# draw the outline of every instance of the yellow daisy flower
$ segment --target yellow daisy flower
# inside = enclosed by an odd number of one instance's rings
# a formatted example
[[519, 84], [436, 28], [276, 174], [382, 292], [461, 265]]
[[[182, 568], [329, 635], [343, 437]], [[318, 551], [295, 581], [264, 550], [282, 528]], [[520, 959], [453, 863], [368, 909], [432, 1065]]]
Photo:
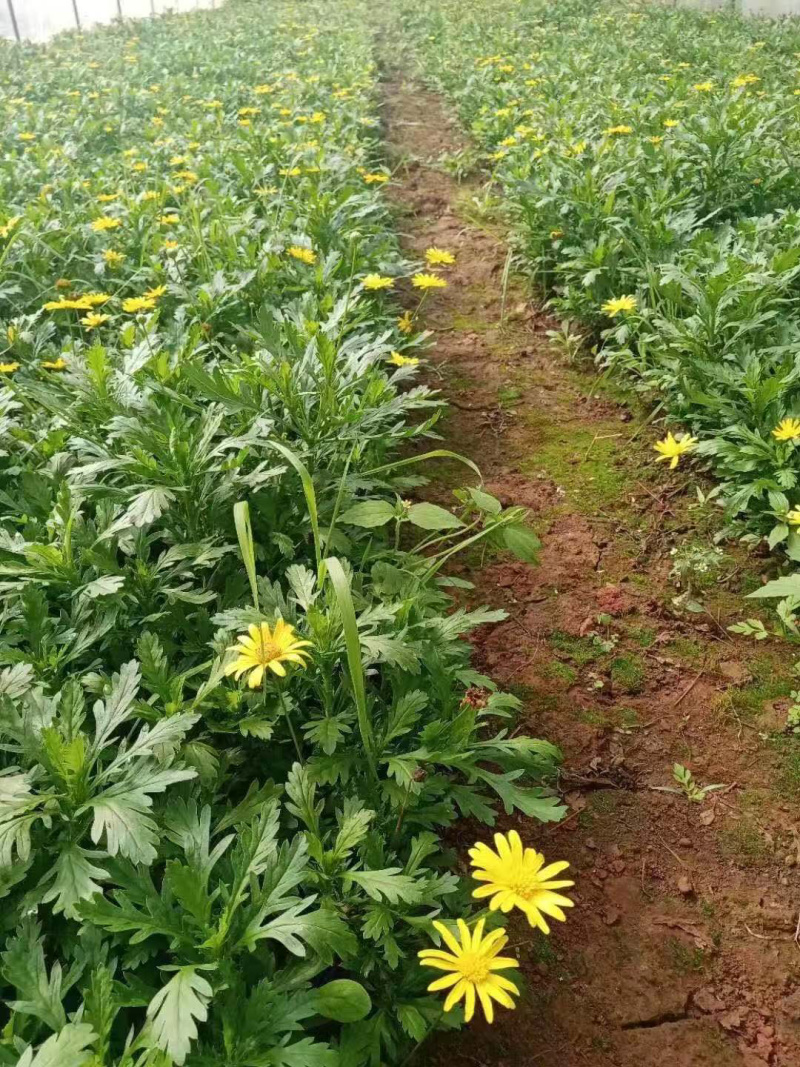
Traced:
[[495, 833], [494, 838], [496, 853], [485, 842], [479, 842], [469, 851], [474, 879], [488, 883], [474, 890], [473, 895], [476, 899], [490, 897], [489, 906], [491, 910], [501, 910], [506, 914], [515, 906], [525, 913], [531, 926], [537, 927], [547, 935], [550, 931], [544, 915], [563, 921], [566, 917], [562, 908], [574, 906], [572, 900], [554, 891], [575, 885], [571, 880], [553, 880], [570, 865], [564, 860], [545, 866], [545, 856], [534, 849], [524, 847], [518, 833], [513, 830], [506, 835]]
[[425, 251], [425, 259], [430, 266], [448, 266], [455, 263], [455, 255], [448, 251], [432, 246]]
[[382, 276], [376, 273], [370, 273], [363, 278], [361, 284], [364, 289], [373, 291], [389, 289], [393, 286], [393, 278]]
[[637, 305], [637, 298], [632, 295], [624, 295], [620, 297], [612, 299], [603, 304], [601, 309], [608, 317], [613, 318], [620, 313], [634, 310]]
[[401, 367], [406, 366], [413, 366], [419, 364], [419, 359], [415, 357], [407, 357], [396, 351], [392, 351], [388, 361], [394, 365]]
[[316, 261], [316, 254], [312, 249], [301, 246], [292, 246], [288, 248], [288, 254], [292, 257], [306, 264], [313, 265]]
[[103, 253], [103, 258], [108, 265], [113, 267], [121, 264], [126, 257], [125, 254], [113, 249], [106, 249]]
[[273, 630], [263, 621], [260, 626], [252, 625], [248, 627], [248, 635], [242, 635], [237, 639], [238, 643], [227, 650], [237, 654], [237, 658], [225, 667], [226, 676], [234, 675], [236, 680], [249, 671], [248, 684], [253, 690], [259, 686], [266, 670], [270, 670], [280, 677], [286, 677], [285, 663], [293, 663], [301, 667], [306, 667], [305, 659], [308, 655], [304, 648], [310, 647], [311, 642], [297, 639], [293, 626], [278, 618]]
[[604, 132], [608, 135], [628, 135], [633, 132], [633, 128], [628, 125], [617, 125], [607, 128]]
[[800, 419], [792, 418], [785, 418], [772, 430], [772, 434], [777, 440], [784, 441], [796, 440], [800, 438]]
[[0, 363], [0, 374], [7, 374], [12, 373], [18, 370], [20, 366], [19, 362], [12, 362], [8, 363]]
[[89, 330], [94, 329], [108, 321], [110, 316], [106, 314], [91, 312], [80, 319], [81, 324], [85, 326]]
[[107, 216], [102, 216], [92, 222], [92, 229], [96, 232], [101, 232], [117, 228], [117, 227], [121, 226], [121, 220]]
[[152, 310], [155, 306], [155, 300], [147, 297], [132, 297], [124, 300], [122, 306], [125, 313], [136, 313], [147, 310]]
[[62, 357], [60, 357], [54, 361], [45, 360], [41, 362], [41, 366], [43, 369], [55, 371], [62, 371], [66, 369], [68, 365], [66, 360]]
[[145, 292], [144, 297], [149, 300], [156, 300], [165, 294], [167, 290], [165, 285], [160, 285]]
[[492, 1024], [494, 1017], [493, 1000], [510, 1009], [516, 1007], [511, 995], [520, 995], [517, 985], [496, 972], [520, 966], [516, 959], [498, 955], [508, 942], [504, 928], [498, 928], [483, 936], [484, 920], [479, 920], [472, 934], [463, 919], [458, 919], [457, 923], [461, 940], [460, 944], [443, 923], [434, 921], [433, 925], [450, 951], [439, 949], [426, 949], [417, 953], [422, 965], [448, 972], [445, 976], [435, 980], [427, 987], [429, 992], [449, 991], [444, 1003], [444, 1012], [450, 1011], [461, 999], [465, 999], [465, 1021], [470, 1022], [474, 1014], [477, 994], [487, 1021]]
[[447, 287], [447, 281], [437, 275], [426, 273], [417, 273], [412, 278], [412, 283], [413, 287], [423, 290], [438, 288], [443, 288]]
[[413, 329], [413, 319], [410, 311], [405, 311], [403, 315], [397, 319], [397, 327], [400, 332], [406, 335], [411, 333]]
[[670, 470], [676, 468], [682, 455], [692, 450], [697, 443], [697, 439], [688, 435], [684, 435], [678, 440], [669, 432], [664, 440], [654, 443], [654, 449], [661, 453], [655, 462], [669, 461]]
[[788, 512], [786, 516], [786, 521], [791, 525], [796, 526], [800, 526], [800, 509], [793, 509]]

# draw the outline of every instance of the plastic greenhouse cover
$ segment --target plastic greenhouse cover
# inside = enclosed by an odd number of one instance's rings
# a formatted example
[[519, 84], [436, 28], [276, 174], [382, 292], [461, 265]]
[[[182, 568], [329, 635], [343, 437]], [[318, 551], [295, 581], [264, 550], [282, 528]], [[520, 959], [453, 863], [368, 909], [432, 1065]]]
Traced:
[[79, 22], [81, 29], [89, 29], [93, 26], [108, 23], [119, 16], [121, 10], [123, 17], [145, 17], [170, 11], [185, 12], [201, 8], [212, 8], [220, 5], [221, 0], [118, 0], [79, 0], [56, 0], [0, 0], [0, 37], [13, 39], [15, 35], [12, 16], [12, 8], [20, 35], [24, 39], [41, 42], [65, 30], [75, 30]]

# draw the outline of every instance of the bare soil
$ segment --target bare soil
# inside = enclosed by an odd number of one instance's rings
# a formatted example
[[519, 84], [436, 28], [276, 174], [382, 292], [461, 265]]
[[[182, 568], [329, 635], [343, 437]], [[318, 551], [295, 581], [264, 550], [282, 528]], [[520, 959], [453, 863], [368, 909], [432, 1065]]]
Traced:
[[[568, 364], [545, 334], [555, 326], [515, 279], [504, 278], [508, 250], [500, 223], [486, 221], [480, 180], [457, 183], [439, 161], [465, 144], [439, 98], [391, 72], [385, 84], [385, 127], [396, 171], [392, 191], [407, 252], [420, 256], [432, 244], [457, 254], [447, 287], [426, 303], [425, 325], [434, 333], [431, 379], [452, 402], [442, 431], [449, 446], [479, 461], [489, 489], [508, 505], [525, 505], [544, 542], [540, 567], [475, 555], [461, 571], [477, 584], [473, 600], [507, 608], [508, 621], [477, 633], [477, 664], [525, 702], [519, 729], [557, 742], [566, 755], [560, 785], [570, 810], [562, 824], [546, 827], [521, 817], [504, 821], [550, 858], [571, 861], [576, 907], [547, 939], [514, 918], [510, 930], [527, 982], [518, 1009], [426, 1045], [418, 1060], [434, 1065], [493, 1065], [757, 1067], [800, 1064], [799, 841], [800, 741], [782, 734], [794, 657], [783, 644], [731, 638], [726, 626], [749, 614], [741, 595], [757, 585], [770, 564], [727, 545], [724, 565], [696, 594], [705, 612], [676, 610], [671, 549], [689, 540], [705, 544], [718, 520], [711, 509], [698, 507], [691, 471], [668, 472], [653, 464], [655, 429], [589, 369]], [[654, 787], [675, 787], [671, 769], [675, 761], [690, 767], [698, 783], [725, 785], [699, 802]], [[456, 840], [463, 863], [475, 831], [467, 826]], [[436, 486], [446, 502], [453, 475], [444, 468]]]

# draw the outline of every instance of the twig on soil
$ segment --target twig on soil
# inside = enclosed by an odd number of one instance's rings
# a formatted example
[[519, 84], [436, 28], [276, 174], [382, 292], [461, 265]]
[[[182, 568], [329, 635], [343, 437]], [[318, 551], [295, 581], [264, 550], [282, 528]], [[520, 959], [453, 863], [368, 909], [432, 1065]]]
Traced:
[[689, 865], [666, 843], [663, 838], [659, 838], [659, 839], [663, 845], [680, 864], [688, 869]]
[[451, 397], [447, 397], [445, 403], [460, 410], [471, 411], [487, 411], [496, 408], [497, 404], [468, 404], [460, 402]]
[[564, 819], [559, 822], [554, 824], [549, 830], [545, 832], [547, 836], [562, 828], [567, 824], [578, 818], [578, 817], [584, 809], [579, 809], [574, 811]]
[[796, 939], [788, 937], [770, 936], [757, 933], [751, 930], [749, 926], [744, 922], [744, 927], [751, 936], [760, 940], [776, 942], [788, 942]]
[[673, 708], [677, 707], [689, 694], [697, 684], [705, 672], [705, 662], [698, 673], [689, 685], [670, 706]]
[[795, 944], [800, 949], [800, 911], [798, 914], [798, 918], [793, 940]]
[[639, 425], [629, 439], [632, 443], [643, 429], [645, 429], [650, 424], [658, 413], [664, 406], [664, 402], [662, 400]]
[[612, 434], [595, 434], [589, 447], [580, 462], [581, 466], [587, 460], [596, 442], [602, 440], [618, 438], [623, 436], [622, 432]]
[[638, 480], [635, 483], [642, 488], [661, 508], [665, 512], [669, 513], [674, 518], [678, 518], [665, 502], [663, 498], [658, 496], [649, 489], [645, 484]]

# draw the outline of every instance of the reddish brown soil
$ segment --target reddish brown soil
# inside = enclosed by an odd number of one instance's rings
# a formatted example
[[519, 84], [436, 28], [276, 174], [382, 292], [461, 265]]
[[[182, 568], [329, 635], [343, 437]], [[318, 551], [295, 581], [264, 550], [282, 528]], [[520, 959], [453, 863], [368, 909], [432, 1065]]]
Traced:
[[[479, 461], [489, 489], [507, 503], [527, 506], [545, 544], [538, 569], [495, 557], [463, 567], [477, 586], [475, 599], [508, 608], [508, 621], [478, 633], [477, 664], [526, 702], [519, 729], [558, 742], [566, 756], [560, 785], [571, 811], [562, 824], [547, 827], [523, 818], [505, 821], [550, 858], [571, 862], [577, 906], [547, 940], [516, 919], [509, 929], [528, 983], [516, 1012], [503, 1012], [491, 1028], [480, 1020], [459, 1034], [437, 1038], [418, 1058], [434, 1065], [493, 1065], [757, 1067], [800, 1064], [800, 949], [795, 938], [800, 904], [796, 800], [778, 790], [786, 756], [771, 737], [785, 716], [786, 701], [763, 700], [751, 684], [753, 672], [787, 672], [793, 658], [780, 644], [760, 646], [729, 637], [725, 626], [742, 616], [741, 583], [764, 564], [734, 555], [734, 574], [706, 594], [707, 615], [674, 611], [670, 549], [695, 529], [694, 492], [652, 463], [653, 429], [632, 430], [632, 411], [594, 393], [593, 376], [560, 362], [544, 331], [554, 325], [513, 285], [502, 297], [507, 245], [474, 218], [471, 200], [481, 186], [457, 184], [435, 161], [462, 143], [438, 98], [397, 77], [386, 84], [385, 122], [396, 165], [394, 196], [408, 253], [420, 256], [432, 244], [457, 253], [448, 288], [426, 304], [426, 325], [434, 335], [432, 379], [454, 403], [443, 429], [447, 444]], [[670, 768], [676, 760], [691, 767], [698, 782], [727, 785], [700, 803], [652, 787], [675, 787]], [[618, 481], [597, 494], [579, 478], [601, 441], [603, 462]], [[634, 679], [619, 670], [621, 656], [639, 665]], [[456, 839], [463, 859], [474, 831], [468, 828]], [[618, 643], [608, 652], [599, 651], [592, 632]], [[565, 471], [576, 473], [578, 488], [561, 485]], [[440, 491], [445, 500], [449, 472], [442, 472]], [[593, 466], [599, 486], [605, 471]]]

